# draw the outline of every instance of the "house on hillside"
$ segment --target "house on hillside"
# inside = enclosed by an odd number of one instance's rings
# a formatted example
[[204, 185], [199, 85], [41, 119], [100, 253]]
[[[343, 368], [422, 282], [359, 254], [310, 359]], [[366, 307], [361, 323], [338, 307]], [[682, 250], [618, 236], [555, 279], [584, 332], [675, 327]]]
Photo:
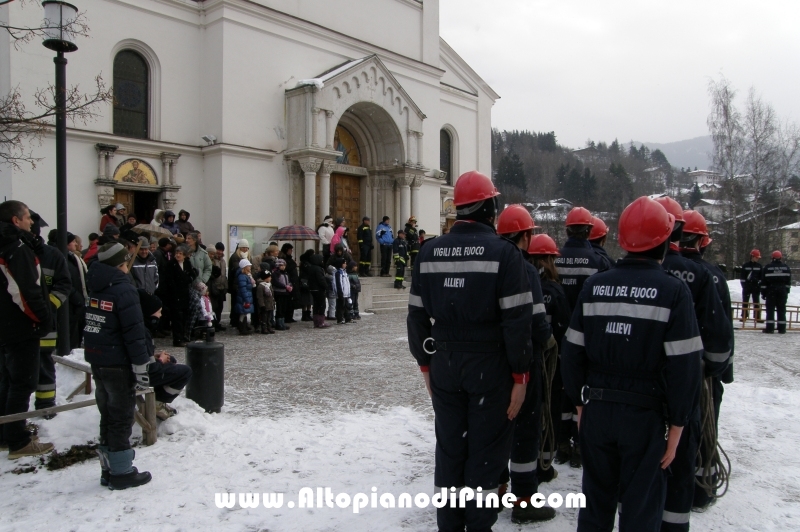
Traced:
[[694, 183], [701, 187], [704, 185], [718, 185], [722, 180], [723, 176], [719, 173], [708, 170], [696, 170], [687, 173]]
[[781, 251], [784, 256], [784, 260], [793, 261], [800, 261], [800, 221], [774, 229], [768, 231], [770, 246], [770, 252], [776, 249]]
[[690, 207], [697, 211], [707, 219], [720, 220], [725, 216], [731, 203], [725, 200], [720, 200], [707, 198], [703, 198]]

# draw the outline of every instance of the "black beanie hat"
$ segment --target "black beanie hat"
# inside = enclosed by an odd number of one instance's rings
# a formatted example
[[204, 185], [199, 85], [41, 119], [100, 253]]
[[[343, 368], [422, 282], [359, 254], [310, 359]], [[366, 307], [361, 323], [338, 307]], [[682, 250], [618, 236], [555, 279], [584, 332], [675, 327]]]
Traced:
[[149, 294], [145, 291], [141, 289], [137, 289], [143, 316], [146, 318], [150, 317], [163, 307], [161, 299], [154, 295]]

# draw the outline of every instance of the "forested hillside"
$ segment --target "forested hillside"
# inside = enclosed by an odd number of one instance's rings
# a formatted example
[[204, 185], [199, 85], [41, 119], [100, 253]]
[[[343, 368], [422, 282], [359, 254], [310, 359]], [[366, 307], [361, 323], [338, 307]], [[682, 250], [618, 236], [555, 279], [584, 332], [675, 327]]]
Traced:
[[[618, 213], [633, 199], [640, 196], [663, 192], [679, 195], [679, 189], [691, 187], [691, 180], [682, 169], [674, 169], [660, 150], [651, 151], [646, 145], [622, 144], [616, 139], [612, 143], [588, 141], [585, 149], [573, 150], [559, 145], [554, 132], [542, 133], [526, 131], [500, 131], [495, 129], [492, 133], [492, 161], [494, 178], [503, 195], [505, 203], [529, 202], [536, 203], [558, 198], [563, 198], [594, 211]], [[689, 202], [688, 193], [686, 198], [675, 198], [685, 204]]]

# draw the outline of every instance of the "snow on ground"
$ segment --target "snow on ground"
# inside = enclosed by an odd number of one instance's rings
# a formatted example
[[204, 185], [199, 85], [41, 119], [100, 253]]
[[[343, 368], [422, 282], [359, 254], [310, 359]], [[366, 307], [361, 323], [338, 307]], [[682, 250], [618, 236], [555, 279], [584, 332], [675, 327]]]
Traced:
[[[435, 439], [432, 412], [419, 374], [401, 338], [406, 334], [403, 317], [382, 315], [366, 318], [354, 326], [337, 326], [325, 331], [306, 330], [310, 325], [295, 323], [289, 333], [246, 337], [221, 335], [226, 347], [226, 405], [221, 414], [210, 415], [182, 396], [174, 403], [180, 414], [159, 426], [159, 442], [151, 447], [137, 447], [135, 465], [153, 473], [153, 482], [143, 487], [114, 493], [99, 485], [100, 466], [96, 459], [53, 472], [40, 468], [34, 473], [14, 474], [10, 471], [21, 465], [38, 463], [38, 458], [10, 462], [0, 453], [0, 512], [3, 530], [198, 530], [307, 531], [435, 530], [435, 509], [363, 509], [358, 515], [349, 509], [248, 508], [217, 509], [215, 492], [284, 492], [286, 501], [296, 500], [301, 487], [330, 487], [334, 493], [385, 493], [432, 493]], [[721, 442], [734, 463], [730, 492], [705, 514], [692, 514], [692, 531], [772, 531], [796, 529], [800, 514], [800, 458], [795, 448], [800, 438], [798, 378], [800, 374], [800, 335], [769, 336], [749, 331], [736, 332], [737, 354], [736, 382], [726, 387], [721, 418]], [[95, 438], [99, 416], [95, 407], [66, 412], [49, 421], [37, 421], [43, 441], [53, 441], [59, 451]], [[535, 527], [512, 525], [508, 509], [500, 514], [495, 531], [537, 530], [562, 532], [575, 529], [577, 510], [559, 509], [556, 520]], [[558, 465], [559, 478], [541, 487], [544, 494], [580, 490], [580, 471]], [[59, 365], [59, 402], [80, 383], [81, 375]]]

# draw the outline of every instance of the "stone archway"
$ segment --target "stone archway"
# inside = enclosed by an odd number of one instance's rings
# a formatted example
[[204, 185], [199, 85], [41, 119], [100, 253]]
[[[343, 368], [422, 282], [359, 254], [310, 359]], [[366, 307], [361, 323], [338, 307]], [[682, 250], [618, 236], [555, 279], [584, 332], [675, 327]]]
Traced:
[[[411, 213], [426, 169], [422, 165], [421, 140], [424, 115], [377, 56], [371, 56], [340, 65], [287, 91], [287, 134], [288, 148], [285, 156], [290, 162], [290, 176], [302, 175], [302, 181], [295, 181], [294, 198], [295, 219], [312, 228], [318, 221], [317, 213], [328, 214], [331, 209], [331, 172], [360, 176], [360, 211], [366, 213], [377, 223], [385, 213], [399, 226]], [[337, 125], [345, 127], [353, 134], [361, 151], [361, 168], [347, 167], [336, 162], [339, 154], [334, 145], [334, 136]], [[361, 221], [360, 217], [348, 222], [355, 228]]]

